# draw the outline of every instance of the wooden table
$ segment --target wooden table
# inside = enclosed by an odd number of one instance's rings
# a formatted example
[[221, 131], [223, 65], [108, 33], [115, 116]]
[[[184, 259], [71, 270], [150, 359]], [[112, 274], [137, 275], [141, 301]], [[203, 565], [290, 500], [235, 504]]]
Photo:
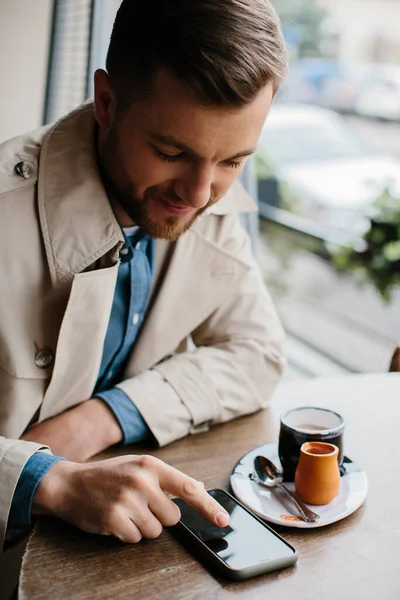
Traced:
[[114, 539], [86, 534], [63, 522], [48, 518], [39, 520], [28, 544], [23, 563], [19, 589], [20, 600], [64, 599], [142, 599], [157, 600], [229, 598], [288, 600], [398, 600], [400, 596], [400, 570], [398, 563], [400, 540], [400, 374], [356, 375], [335, 379], [320, 379], [282, 384], [276, 393], [270, 409], [215, 428], [209, 432], [189, 437], [152, 453], [204, 482], [207, 487], [222, 487], [228, 489], [231, 469], [241, 456], [254, 447], [277, 439], [280, 412], [289, 407], [308, 404], [329, 407], [341, 413], [346, 420], [345, 452], [368, 473], [369, 491], [365, 504], [351, 516], [335, 524], [318, 529], [307, 530], [280, 528], [285, 538], [297, 548], [300, 558], [294, 567], [240, 583], [233, 583], [212, 575], [165, 530], [158, 540], [144, 541], [137, 545], [125, 545]]

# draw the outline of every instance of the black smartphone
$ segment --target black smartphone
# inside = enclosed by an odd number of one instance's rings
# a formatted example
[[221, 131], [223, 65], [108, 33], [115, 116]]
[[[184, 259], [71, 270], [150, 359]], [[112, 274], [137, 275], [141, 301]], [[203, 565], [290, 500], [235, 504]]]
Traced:
[[228, 526], [220, 528], [209, 521], [198, 511], [179, 498], [172, 499], [181, 510], [181, 519], [174, 529], [177, 534], [195, 555], [198, 551], [208, 560], [223, 574], [231, 579], [242, 580], [265, 573], [292, 565], [297, 561], [298, 556], [296, 550], [257, 516], [252, 513], [229, 493], [221, 489], [207, 490], [211, 496], [216, 499], [230, 515], [230, 522]]

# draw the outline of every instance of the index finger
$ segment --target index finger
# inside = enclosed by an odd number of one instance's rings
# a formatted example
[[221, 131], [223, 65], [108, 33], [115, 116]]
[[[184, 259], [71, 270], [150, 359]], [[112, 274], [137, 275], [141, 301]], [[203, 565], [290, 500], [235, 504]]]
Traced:
[[164, 491], [172, 494], [184, 500], [189, 504], [198, 510], [209, 520], [220, 527], [224, 527], [228, 525], [230, 519], [229, 515], [226, 511], [205, 489], [203, 483], [192, 478], [180, 471], [160, 461], [160, 468], [158, 474], [160, 487]]

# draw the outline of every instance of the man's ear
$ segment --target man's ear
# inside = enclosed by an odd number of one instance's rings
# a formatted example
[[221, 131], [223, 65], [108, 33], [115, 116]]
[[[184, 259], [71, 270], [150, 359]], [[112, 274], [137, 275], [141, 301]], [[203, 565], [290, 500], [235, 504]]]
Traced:
[[100, 69], [94, 73], [94, 95], [95, 117], [98, 124], [103, 133], [107, 133], [114, 121], [116, 108], [116, 100], [114, 92], [112, 88], [108, 74], [104, 70]]

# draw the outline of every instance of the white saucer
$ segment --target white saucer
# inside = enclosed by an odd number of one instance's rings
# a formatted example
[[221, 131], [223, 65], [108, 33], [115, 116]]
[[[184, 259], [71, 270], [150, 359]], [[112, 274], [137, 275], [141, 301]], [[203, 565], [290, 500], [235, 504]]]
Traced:
[[[235, 466], [231, 475], [230, 481], [233, 492], [238, 499], [258, 516], [272, 523], [289, 527], [306, 528], [322, 527], [340, 520], [355, 512], [362, 504], [366, 498], [368, 486], [366, 473], [355, 463], [345, 456], [343, 464], [340, 490], [338, 496], [326, 506], [308, 506], [322, 518], [315, 523], [306, 523], [299, 518], [295, 507], [282, 491], [276, 488], [269, 489], [250, 479], [250, 475], [254, 472], [253, 463], [255, 456], [260, 454], [269, 458], [276, 466], [280, 467], [277, 443], [271, 443], [259, 447], [252, 450], [242, 457]], [[294, 483], [284, 483], [290, 491], [294, 491]]]

